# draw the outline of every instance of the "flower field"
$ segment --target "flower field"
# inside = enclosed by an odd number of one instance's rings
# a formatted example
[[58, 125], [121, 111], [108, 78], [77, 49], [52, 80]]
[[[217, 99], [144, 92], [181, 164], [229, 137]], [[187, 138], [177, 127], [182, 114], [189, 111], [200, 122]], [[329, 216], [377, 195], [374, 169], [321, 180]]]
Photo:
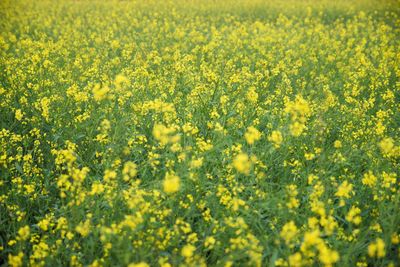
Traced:
[[131, 267], [216, 266], [400, 266], [400, 2], [396, 0], [314, 0], [285, 1], [205, 0], [136, 1], [98, 0], [0, 0], [0, 266], [127, 266]]

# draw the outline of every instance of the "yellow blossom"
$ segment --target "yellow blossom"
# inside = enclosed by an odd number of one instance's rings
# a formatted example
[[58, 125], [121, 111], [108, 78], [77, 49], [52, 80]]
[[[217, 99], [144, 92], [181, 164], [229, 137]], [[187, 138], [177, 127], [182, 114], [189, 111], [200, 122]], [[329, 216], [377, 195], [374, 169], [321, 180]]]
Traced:
[[186, 245], [182, 248], [181, 255], [186, 258], [190, 258], [192, 257], [194, 252], [196, 249], [193, 245], [189, 244]]
[[233, 163], [233, 167], [240, 173], [247, 175], [250, 173], [251, 168], [252, 164], [251, 163], [248, 155], [244, 153], [240, 153], [234, 158]]
[[290, 125], [290, 131], [293, 136], [296, 137], [300, 136], [306, 128], [306, 125], [303, 123], [296, 121]]
[[386, 254], [385, 249], [385, 245], [384, 241], [380, 238], [378, 238], [368, 246], [368, 255], [371, 257], [383, 258]]
[[297, 252], [289, 256], [288, 261], [290, 266], [293, 267], [299, 267], [303, 266], [302, 260], [302, 256], [301, 253]]
[[216, 242], [215, 238], [211, 236], [210, 236], [206, 238], [204, 242], [204, 245], [205, 247], [210, 249], [213, 248], [213, 247]]
[[21, 109], [17, 109], [15, 112], [15, 118], [19, 121], [21, 121], [23, 117], [23, 111], [22, 113]]
[[350, 222], [356, 224], [354, 225], [359, 225], [361, 223], [362, 219], [360, 215], [361, 213], [361, 211], [358, 207], [354, 206], [353, 205], [349, 211], [346, 216], [346, 220]]
[[326, 266], [331, 266], [339, 260], [339, 254], [337, 251], [333, 250], [330, 249], [325, 246], [320, 246], [319, 251], [319, 260]]
[[75, 230], [84, 237], [87, 237], [85, 236], [89, 235], [90, 231], [90, 220], [85, 220], [87, 221], [81, 222], [76, 226]]
[[170, 173], [166, 173], [163, 183], [163, 191], [169, 194], [175, 193], [179, 190], [180, 186], [180, 179], [177, 175]]
[[50, 221], [47, 219], [42, 219], [39, 223], [38, 221], [38, 225], [43, 231], [47, 231], [50, 224]]
[[353, 185], [347, 181], [344, 181], [338, 188], [337, 192], [335, 194], [336, 196], [346, 198], [350, 198], [350, 193], [351, 193], [353, 189]]
[[176, 134], [173, 133], [175, 133], [175, 129], [172, 127], [167, 127], [161, 124], [155, 124], [153, 128], [153, 135], [155, 139], [159, 141], [161, 145], [164, 145], [172, 143], [176, 143], [180, 140], [180, 136]]
[[115, 171], [107, 169], [106, 171], [105, 169], [104, 176], [104, 181], [108, 181], [106, 182], [113, 180], [117, 177], [117, 173]]
[[274, 130], [268, 138], [269, 141], [272, 142], [275, 148], [279, 148], [283, 141], [283, 138], [281, 132], [277, 130]]
[[257, 94], [256, 89], [255, 87], [251, 87], [246, 94], [247, 99], [252, 103], [256, 103], [258, 99], [258, 92]]
[[294, 222], [292, 220], [284, 225], [280, 233], [280, 236], [285, 240], [286, 244], [290, 244], [296, 236], [298, 234], [298, 230]]
[[27, 240], [29, 238], [30, 234], [30, 228], [27, 224], [26, 226], [22, 227], [18, 230], [18, 239], [22, 241]]
[[22, 266], [23, 262], [23, 258], [24, 256], [23, 252], [19, 252], [16, 256], [9, 254], [8, 257], [8, 264], [12, 267], [18, 267]]
[[365, 185], [370, 186], [368, 187], [372, 187], [376, 184], [377, 180], [377, 177], [370, 171], [367, 173], [365, 173], [362, 179], [362, 183]]
[[335, 149], [336, 147], [337, 149], [342, 147], [342, 142], [339, 140], [335, 140], [334, 145]]
[[100, 101], [106, 98], [107, 98], [107, 94], [109, 93], [110, 89], [106, 86], [101, 87], [99, 84], [96, 84], [92, 90], [93, 96], [96, 101]]
[[129, 178], [134, 178], [137, 174], [137, 165], [134, 163], [130, 161], [129, 161], [125, 163], [122, 172], [125, 182], [129, 180]]
[[388, 155], [390, 155], [394, 149], [394, 140], [392, 138], [388, 137], [389, 138], [382, 139], [379, 144], [379, 146], [383, 154]]
[[261, 138], [261, 134], [255, 127], [251, 126], [249, 127], [248, 127], [246, 132], [245, 134], [245, 138], [248, 144], [252, 145], [256, 141], [257, 141]]
[[141, 263], [131, 263], [127, 266], [130, 267], [149, 267], [149, 266], [148, 264], [144, 262], [139, 262]]

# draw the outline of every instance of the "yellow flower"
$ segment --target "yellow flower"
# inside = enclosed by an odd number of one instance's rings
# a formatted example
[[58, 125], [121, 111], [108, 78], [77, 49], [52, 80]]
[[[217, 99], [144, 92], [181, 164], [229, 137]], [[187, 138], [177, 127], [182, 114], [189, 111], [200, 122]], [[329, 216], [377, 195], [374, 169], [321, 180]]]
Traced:
[[111, 128], [111, 124], [109, 120], [105, 119], [100, 123], [100, 127], [99, 130], [103, 131], [101, 132], [106, 132]]
[[393, 184], [395, 184], [397, 180], [396, 173], [389, 173], [383, 172], [382, 175], [383, 180], [382, 182], [382, 186], [386, 188], [390, 188]]
[[319, 230], [315, 230], [311, 232], [306, 232], [304, 235], [304, 239], [302, 245], [301, 244], [301, 249], [303, 252], [307, 251], [307, 249], [313, 246], [321, 243], [322, 241], [320, 237], [320, 232]]
[[341, 148], [342, 146], [342, 142], [340, 140], [336, 140], [334, 143], [334, 147], [337, 148]]
[[289, 266], [294, 267], [299, 267], [303, 266], [302, 260], [302, 256], [301, 253], [298, 252], [294, 253], [295, 254], [289, 256], [288, 260], [289, 264]]
[[43, 219], [38, 223], [39, 229], [40, 227], [43, 231], [47, 231], [48, 229], [48, 225], [49, 227], [50, 221], [47, 219]]
[[131, 263], [127, 266], [130, 267], [149, 267], [149, 266], [148, 264], [144, 262], [139, 262], [141, 263]]
[[284, 225], [280, 233], [280, 236], [284, 239], [286, 244], [290, 244], [293, 239], [297, 236], [298, 232], [298, 231], [297, 227], [293, 221], [290, 221]]
[[8, 264], [12, 267], [18, 267], [22, 266], [22, 260], [24, 255], [23, 252], [19, 252], [18, 254], [14, 256], [10, 254], [9, 256], [8, 254]]
[[371, 257], [383, 258], [386, 254], [385, 249], [385, 245], [384, 241], [380, 238], [378, 238], [368, 246], [368, 255]]
[[353, 186], [350, 182], [349, 184], [348, 181], [344, 181], [338, 188], [337, 192], [334, 194], [339, 197], [350, 198], [350, 193], [352, 192]]
[[89, 235], [90, 231], [90, 220], [86, 220], [85, 222], [82, 222], [77, 225], [75, 229], [76, 231], [77, 232], [83, 236], [83, 237], [87, 237], [85, 236]]
[[104, 192], [104, 185], [99, 182], [94, 182], [96, 183], [93, 183], [91, 188], [90, 195], [94, 195], [99, 194], [103, 192]]
[[22, 113], [21, 109], [17, 109], [15, 112], [15, 118], [19, 121], [21, 121], [23, 117], [23, 111]]
[[364, 174], [362, 181], [363, 184], [369, 186], [369, 187], [373, 187], [376, 183], [377, 182], [377, 178], [370, 170], [369, 172]]
[[96, 101], [100, 101], [108, 97], [107, 96], [107, 95], [110, 90], [107, 86], [103, 87], [102, 87], [98, 84], [96, 84], [92, 90], [93, 96]]
[[296, 137], [300, 136], [302, 133], [306, 128], [305, 124], [297, 121], [293, 122], [290, 126], [290, 131], [293, 136]]
[[355, 225], [359, 225], [361, 223], [362, 219], [360, 215], [361, 214], [361, 210], [357, 207], [353, 205], [349, 211], [346, 216], [346, 220], [355, 224]]
[[248, 89], [250, 90], [246, 93], [246, 95], [247, 99], [252, 103], [256, 103], [258, 99], [258, 92], [257, 94], [256, 89], [255, 87], [252, 87]]
[[18, 230], [18, 240], [19, 240], [23, 241], [28, 239], [30, 235], [30, 228], [27, 224], [26, 226], [22, 227]]
[[240, 173], [247, 175], [250, 173], [251, 167], [251, 163], [249, 158], [247, 154], [243, 153], [240, 153], [234, 158], [233, 163], [233, 167]]
[[273, 143], [275, 148], [279, 148], [283, 141], [283, 139], [282, 135], [280, 131], [274, 130], [276, 131], [272, 131], [271, 135], [268, 138], [269, 141]]
[[207, 248], [211, 248], [209, 249], [213, 248], [213, 247], [216, 242], [215, 238], [211, 236], [210, 236], [206, 238], [204, 242], [204, 246]]
[[378, 121], [376, 125], [376, 134], [379, 135], [383, 135], [384, 132], [386, 128], [381, 121]]
[[319, 246], [319, 260], [326, 266], [331, 266], [339, 260], [339, 254], [337, 251], [329, 249], [326, 245], [322, 245], [324, 246]]
[[111, 170], [107, 170], [109, 169], [105, 170], [104, 175], [104, 181], [109, 181], [113, 180], [117, 177], [117, 173], [115, 171]]
[[192, 159], [191, 164], [190, 162], [190, 167], [194, 169], [199, 168], [202, 166], [204, 158], [202, 157], [197, 159]]
[[245, 134], [245, 138], [248, 144], [252, 145], [255, 141], [258, 141], [261, 137], [261, 133], [254, 127], [252, 126], [247, 128], [247, 132]]
[[395, 146], [394, 145], [394, 140], [391, 138], [390, 137], [383, 139], [379, 144], [379, 146], [383, 154], [391, 154], [391, 153]]
[[134, 163], [130, 161], [129, 161], [125, 163], [122, 171], [123, 177], [124, 180], [127, 181], [130, 179], [128, 178], [134, 178], [137, 174], [137, 165]]
[[129, 85], [130, 83], [129, 79], [123, 75], [121, 74], [117, 74], [119, 75], [116, 75], [115, 79], [115, 83], [118, 88], [119, 88], [123, 85]]
[[309, 104], [302, 96], [298, 95], [294, 101], [289, 101], [285, 106], [285, 111], [291, 115], [291, 119], [294, 121], [298, 120], [303, 121], [305, 120], [305, 117], [309, 116], [311, 113], [311, 109]]
[[391, 240], [392, 244], [396, 245], [400, 243], [400, 235], [399, 235], [395, 233], [393, 233], [391, 237]]
[[163, 191], [169, 194], [175, 193], [179, 190], [180, 186], [180, 179], [179, 177], [175, 175], [170, 173], [166, 173], [165, 178], [163, 182]]
[[286, 103], [285, 108], [285, 112], [290, 114], [290, 117], [292, 122], [290, 125], [290, 131], [293, 136], [297, 137], [301, 135], [303, 131], [307, 128], [305, 124], [307, 120], [311, 113], [311, 108], [308, 102], [301, 96], [296, 96], [296, 98], [294, 101], [290, 101]]
[[290, 209], [296, 209], [300, 204], [299, 200], [296, 198], [298, 194], [297, 186], [295, 184], [291, 184], [286, 187], [289, 198], [287, 204], [286, 202], [286, 206]]
[[313, 174], [311, 174], [309, 175], [307, 180], [309, 185], [310, 185], [314, 182], [312, 181], [315, 181], [319, 179], [319, 177]]
[[72, 232], [68, 232], [66, 235], [66, 236], [70, 241], [74, 236], [74, 234]]
[[194, 252], [196, 248], [192, 245], [190, 244], [185, 245], [182, 249], [181, 254], [181, 255], [186, 258], [188, 258], [192, 257]]
[[311, 160], [315, 158], [315, 154], [313, 153], [305, 153], [304, 155], [306, 160]]
[[160, 142], [161, 145], [172, 144], [170, 143], [175, 143], [179, 142], [180, 138], [180, 136], [176, 134], [174, 136], [175, 130], [173, 127], [167, 127], [161, 124], [155, 124], [153, 128], [153, 132], [152, 132], [155, 139]]

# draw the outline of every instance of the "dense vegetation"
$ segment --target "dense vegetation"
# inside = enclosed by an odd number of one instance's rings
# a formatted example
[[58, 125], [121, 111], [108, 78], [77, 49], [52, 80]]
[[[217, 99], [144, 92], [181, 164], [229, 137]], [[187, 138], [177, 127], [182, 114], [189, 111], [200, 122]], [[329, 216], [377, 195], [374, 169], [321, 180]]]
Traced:
[[400, 266], [400, 260], [400, 36], [399, 1], [210, 1], [84, 1], [62, 0], [48, 1], [0, 0], [0, 264], [15, 266], [206, 266]]

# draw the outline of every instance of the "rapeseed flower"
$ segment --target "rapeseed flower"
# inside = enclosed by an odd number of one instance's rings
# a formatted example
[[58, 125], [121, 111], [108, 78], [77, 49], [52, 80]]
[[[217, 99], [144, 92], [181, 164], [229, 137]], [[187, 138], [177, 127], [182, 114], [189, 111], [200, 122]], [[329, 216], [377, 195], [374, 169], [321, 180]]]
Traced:
[[248, 127], [246, 132], [245, 134], [245, 138], [247, 142], [247, 143], [251, 145], [255, 143], [255, 141], [256, 141], [260, 140], [261, 136], [261, 134], [255, 127], [251, 126], [252, 127]]
[[247, 175], [250, 173], [251, 167], [252, 165], [250, 159], [248, 155], [244, 153], [239, 153], [238, 156], [237, 154], [233, 160], [233, 167], [240, 173]]
[[370, 243], [368, 247], [368, 255], [371, 257], [383, 258], [384, 257], [386, 253], [385, 249], [385, 245], [384, 241], [380, 238], [377, 238], [374, 242]]
[[180, 178], [176, 175], [171, 173], [167, 173], [165, 176], [163, 183], [163, 191], [169, 194], [176, 193], [180, 188]]

